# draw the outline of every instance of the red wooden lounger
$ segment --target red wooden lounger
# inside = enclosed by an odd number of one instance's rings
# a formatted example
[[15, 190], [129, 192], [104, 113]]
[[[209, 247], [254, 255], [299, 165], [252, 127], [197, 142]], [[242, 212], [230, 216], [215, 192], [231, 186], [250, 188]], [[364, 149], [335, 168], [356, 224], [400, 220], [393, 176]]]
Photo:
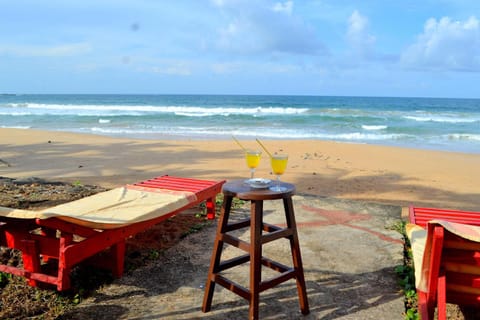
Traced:
[[[409, 214], [410, 222], [418, 226], [407, 225], [407, 232], [414, 248], [414, 241], [418, 241], [420, 250], [413, 250], [415, 261], [421, 261], [415, 268], [416, 277], [423, 280], [417, 279], [418, 306], [421, 319], [430, 320], [434, 318], [434, 311], [437, 306], [439, 320], [446, 319], [446, 303], [451, 303], [463, 306], [480, 306], [480, 227], [480, 212], [471, 212], [456, 210], [449, 210], [430, 208], [419, 208], [411, 206]], [[425, 231], [416, 226], [424, 227]]]
[[[56, 285], [58, 291], [70, 289], [70, 272], [74, 266], [88, 258], [110, 247], [112, 256], [102, 261], [112, 272], [115, 277], [122, 277], [124, 265], [125, 241], [128, 237], [136, 234], [184, 210], [195, 206], [206, 200], [207, 217], [212, 220], [215, 216], [215, 199], [225, 181], [214, 181], [166, 176], [163, 176], [133, 184], [132, 187], [143, 191], [159, 192], [165, 190], [172, 193], [179, 192], [191, 193], [188, 204], [169, 212], [148, 220], [101, 229], [89, 227], [58, 217], [27, 219], [0, 216], [0, 246], [16, 249], [22, 251], [23, 269], [7, 265], [0, 265], [0, 272], [5, 272], [25, 277], [31, 286], [36, 286], [40, 282]], [[41, 259], [45, 260], [56, 259], [58, 263], [58, 271], [56, 275], [42, 273], [41, 266]]]

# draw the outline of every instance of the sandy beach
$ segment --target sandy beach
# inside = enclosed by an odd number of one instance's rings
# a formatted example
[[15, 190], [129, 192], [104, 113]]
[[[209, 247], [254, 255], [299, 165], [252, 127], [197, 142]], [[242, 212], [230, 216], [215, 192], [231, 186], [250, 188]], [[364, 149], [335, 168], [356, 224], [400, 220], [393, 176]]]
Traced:
[[[410, 204], [469, 210], [480, 210], [480, 199], [478, 185], [480, 178], [480, 154], [469, 154], [400, 148], [394, 147], [341, 143], [313, 140], [263, 140], [270, 152], [289, 153], [289, 164], [286, 172], [280, 179], [296, 184], [298, 193], [304, 194], [371, 201], [406, 206]], [[12, 178], [37, 177], [47, 179], [100, 185], [109, 188], [164, 174], [211, 179], [235, 179], [248, 177], [249, 173], [241, 150], [233, 140], [204, 141], [198, 140], [141, 140], [59, 132], [16, 129], [0, 129], [0, 175]], [[268, 157], [265, 152], [255, 177], [275, 179], [271, 172]], [[246, 148], [260, 148], [254, 140], [241, 140]]]
[[[369, 317], [403, 319], [404, 303], [393, 268], [402, 262], [403, 247], [398, 232], [385, 228], [398, 219], [401, 205], [404, 218], [409, 204], [480, 211], [480, 199], [478, 192], [480, 154], [466, 154], [308, 140], [262, 140], [270, 151], [290, 154], [288, 167], [281, 179], [295, 184], [299, 195], [295, 200], [298, 220], [302, 225], [300, 233], [311, 313], [306, 319], [325, 317], [352, 319]], [[0, 129], [0, 176], [18, 179], [36, 177], [48, 180], [98, 185], [109, 188], [165, 174], [210, 179], [230, 179], [246, 178], [250, 175], [242, 151], [233, 140], [204, 141], [192, 140], [137, 140], [60, 132], [13, 129]], [[104, 286], [99, 293], [71, 310], [69, 314], [73, 319], [87, 319], [107, 314], [113, 319], [137, 319], [144, 318], [187, 319], [204, 317], [214, 319], [243, 318], [249, 306], [235, 295], [216, 295], [214, 310], [207, 314], [201, 313], [200, 306], [211, 247], [204, 243], [213, 243], [215, 225], [211, 225], [166, 253], [159, 262], [139, 269], [108, 286]], [[275, 318], [296, 318], [298, 313], [297, 299], [281, 299], [285, 287], [280, 286], [261, 296], [270, 308], [262, 307], [260, 311]], [[255, 176], [273, 179], [268, 158], [265, 152]], [[333, 211], [340, 216], [338, 221], [326, 219], [321, 213]], [[241, 140], [242, 144], [249, 148], [257, 147], [255, 140]], [[288, 293], [288, 297], [297, 296], [292, 283]], [[146, 233], [144, 238], [149, 244], [154, 233]], [[172, 276], [167, 272], [177, 273], [180, 267], [183, 277]], [[179, 251], [188, 255], [178, 263]], [[346, 216], [356, 223], [343, 223]], [[248, 269], [240, 273], [248, 279]], [[283, 252], [271, 256], [289, 256]]]

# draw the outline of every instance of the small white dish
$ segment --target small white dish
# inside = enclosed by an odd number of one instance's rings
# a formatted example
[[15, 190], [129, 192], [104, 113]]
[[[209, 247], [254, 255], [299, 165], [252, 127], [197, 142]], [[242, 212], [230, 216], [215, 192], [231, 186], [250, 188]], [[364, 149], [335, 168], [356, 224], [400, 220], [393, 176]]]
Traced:
[[269, 187], [271, 182], [271, 180], [262, 178], [252, 178], [254, 179], [249, 179], [245, 181], [251, 188], [258, 189], [265, 189]]

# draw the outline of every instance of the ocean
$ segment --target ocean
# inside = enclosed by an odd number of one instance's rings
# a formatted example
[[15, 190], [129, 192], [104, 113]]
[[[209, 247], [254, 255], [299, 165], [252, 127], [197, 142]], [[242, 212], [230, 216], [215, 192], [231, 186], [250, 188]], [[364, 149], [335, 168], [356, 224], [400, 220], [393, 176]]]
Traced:
[[203, 95], [33, 95], [28, 94], [14, 95], [0, 95], [0, 128], [15, 128], [54, 130], [122, 137], [149, 139], [231, 139], [232, 135], [240, 139], [308, 139], [397, 146], [413, 148], [472, 153], [480, 153], [480, 99], [410, 98], [364, 97], [296, 96]]

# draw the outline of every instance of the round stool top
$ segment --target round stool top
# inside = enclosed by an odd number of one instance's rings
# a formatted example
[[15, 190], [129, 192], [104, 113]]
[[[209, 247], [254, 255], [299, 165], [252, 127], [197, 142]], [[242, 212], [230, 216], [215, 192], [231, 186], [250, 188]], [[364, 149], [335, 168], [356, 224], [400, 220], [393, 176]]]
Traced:
[[236, 180], [230, 181], [224, 184], [222, 190], [224, 195], [236, 197], [243, 200], [270, 200], [287, 198], [292, 196], [295, 192], [295, 186], [292, 184], [284, 182], [277, 183], [276, 181], [272, 181], [270, 186], [274, 186], [278, 184], [281, 187], [283, 187], [284, 191], [273, 191], [268, 188], [260, 189], [254, 188], [249, 185], [243, 180]]

